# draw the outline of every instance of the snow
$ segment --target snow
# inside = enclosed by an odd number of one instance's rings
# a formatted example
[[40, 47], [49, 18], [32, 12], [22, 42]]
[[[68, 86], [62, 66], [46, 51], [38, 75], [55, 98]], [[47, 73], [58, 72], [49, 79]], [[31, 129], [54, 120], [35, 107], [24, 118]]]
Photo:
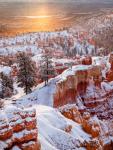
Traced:
[[[16, 103], [18, 106], [22, 106], [29, 107], [33, 105], [33, 104], [37, 104], [49, 106], [53, 106], [53, 100], [54, 94], [56, 90], [56, 87], [57, 83], [61, 83], [62, 81], [66, 80], [68, 76], [72, 76], [76, 74], [77, 71], [89, 70], [93, 68], [93, 65], [76, 65], [71, 68], [66, 70], [60, 75], [59, 75], [56, 77], [49, 80], [49, 84], [46, 86], [44, 86], [44, 83], [38, 85], [36, 89], [30, 94], [24, 96], [20, 98], [16, 101]], [[85, 95], [88, 99], [94, 97], [92, 98], [96, 97], [98, 99], [103, 96], [106, 95], [106, 92], [111, 92], [109, 91], [113, 90], [113, 86], [109, 83], [103, 82], [101, 84], [101, 89], [97, 87], [95, 87], [94, 83], [91, 81], [90, 81]], [[99, 100], [101, 101], [105, 100], [103, 99]], [[79, 101], [78, 99], [78, 103], [80, 103], [80, 99]], [[79, 106], [82, 108], [83, 108], [83, 106]], [[80, 105], [82, 104], [78, 104]]]
[[22, 150], [17, 146], [15, 146], [11, 149], [14, 150]]
[[70, 75], [75, 75], [78, 70], [85, 70], [90, 69], [93, 67], [89, 65], [88, 66], [86, 65], [76, 65], [78, 66], [73, 66], [72, 69], [68, 69], [64, 71], [61, 75], [58, 76], [49, 80], [49, 82], [47, 86], [44, 86], [44, 83], [38, 85], [36, 89], [37, 90], [35, 90], [30, 94], [24, 96], [18, 99], [17, 98], [16, 105], [21, 106], [29, 107], [33, 105], [33, 104], [37, 104], [49, 106], [53, 106], [53, 100], [54, 94], [56, 90], [56, 84], [65, 80], [66, 80], [69, 75], [72, 76]]
[[[46, 106], [45, 106], [38, 105], [33, 107], [36, 108], [37, 116], [37, 121], [39, 133], [39, 138], [42, 146], [42, 150], [51, 150], [66, 149], [71, 150], [73, 147], [73, 150], [77, 148], [74, 148], [77, 146], [85, 140], [89, 140], [90, 139], [90, 135], [86, 134], [82, 129], [81, 125], [70, 120], [65, 118], [59, 111], [53, 108]], [[68, 125], [72, 125], [72, 131], [69, 133], [68, 133], [64, 131], [65, 129]]]
[[9, 75], [11, 71], [11, 67], [7, 66], [0, 66], [0, 74], [2, 71], [5, 75]]
[[87, 70], [92, 68], [92, 66], [88, 65], [76, 65], [78, 66], [73, 66], [72, 69], [68, 69], [64, 71], [61, 75], [61, 79], [62, 77], [61, 81], [62, 79], [65, 80], [68, 76], [75, 75], [77, 71]]
[[101, 84], [101, 88], [106, 92], [111, 92], [109, 91], [113, 90], [113, 88], [110, 84], [106, 82], [102, 82]]
[[30, 133], [34, 134], [38, 131], [35, 129], [33, 130], [29, 130], [31, 131], [25, 130], [24, 130], [20, 132], [14, 133], [13, 136], [14, 139], [20, 139], [24, 137], [25, 135], [29, 135]]
[[24, 95], [24, 91], [23, 88], [19, 87], [17, 83], [14, 82], [13, 86], [14, 88], [14, 95], [10, 98], [13, 100], [14, 100], [18, 99]]
[[[38, 137], [41, 143], [42, 149], [40, 150], [52, 150], [67, 149], [69, 150], [74, 149], [72, 150], [78, 149], [82, 150], [83, 149], [78, 146], [85, 141], [83, 140], [89, 141], [91, 137], [86, 133], [83, 130], [81, 125], [66, 118], [56, 109], [52, 108], [53, 104], [53, 97], [56, 89], [56, 85], [57, 83], [67, 79], [68, 76], [75, 75], [78, 70], [85, 70], [93, 68], [91, 67], [93, 66], [76, 65], [78, 66], [73, 66], [72, 69], [68, 69], [66, 70], [60, 75], [54, 78], [49, 80], [49, 84], [46, 86], [44, 86], [44, 83], [38, 85], [36, 90], [35, 90], [30, 94], [26, 95], [22, 97], [17, 100], [15, 105], [21, 108], [25, 108], [30, 107], [36, 109], [37, 123], [39, 137]], [[113, 85], [112, 81], [111, 83], [102, 82], [101, 86], [103, 88], [101, 89], [95, 87], [91, 82], [88, 87], [85, 95], [89, 98], [94, 95], [98, 98], [107, 92], [108, 92], [113, 89]], [[9, 119], [12, 119], [14, 116], [13, 117], [13, 112], [17, 113], [20, 109], [10, 105], [10, 107], [7, 107], [5, 110]], [[29, 134], [29, 131], [25, 130], [14, 134], [15, 139], [16, 138], [22, 138], [24, 134]], [[67, 128], [68, 126], [72, 126], [72, 129], [68, 134], [65, 130], [66, 126]], [[18, 115], [15, 115], [15, 120], [19, 120], [15, 123], [21, 123], [21, 118], [18, 118]], [[80, 98], [78, 96], [77, 101], [78, 99], [77, 103], [83, 108], [85, 106], [82, 106], [80, 102]], [[32, 119], [29, 117], [25, 120], [29, 122]], [[96, 116], [94, 119], [93, 117], [93, 121], [97, 120]], [[18, 147], [14, 148], [14, 150], [18, 150]], [[67, 105], [67, 107], [72, 107], [71, 105]], [[33, 132], [36, 133], [35, 129]], [[25, 111], [29, 111], [29, 108], [28, 110]], [[52, 107], [47, 107], [50, 106]], [[31, 114], [32, 116], [32, 111]], [[1, 117], [2, 119], [2, 114]]]
[[62, 112], [62, 111], [67, 112], [71, 109], [73, 108], [77, 110], [78, 110], [78, 108], [76, 104], [68, 104], [66, 105], [65, 105], [59, 108], [59, 111]]
[[0, 150], [5, 150], [3, 149], [7, 148], [7, 143], [6, 143], [2, 141], [0, 141]]
[[[78, 65], [66, 70], [60, 75], [54, 78], [49, 80], [49, 84], [46, 86], [44, 86], [44, 83], [38, 85], [36, 89], [30, 94], [23, 96], [24, 94], [23, 89], [18, 87], [18, 85], [14, 82], [15, 95], [10, 99], [16, 100], [15, 105], [23, 109], [30, 107], [36, 109], [37, 117], [37, 125], [39, 132], [39, 139], [41, 143], [42, 150], [57, 150], [61, 149], [65, 150], [85, 149], [83, 148], [79, 148], [80, 143], [82, 143], [86, 140], [90, 140], [90, 135], [86, 134], [82, 129], [81, 125], [66, 118], [56, 109], [52, 108], [53, 104], [53, 97], [56, 90], [56, 84], [66, 80], [68, 76], [74, 76], [78, 70], [87, 70], [92, 68], [92, 66]], [[37, 62], [41, 59], [43, 46], [40, 46], [40, 42], [43, 42], [43, 44], [50, 40], [53, 40], [53, 50], [65, 51], [61, 45], [56, 39], [60, 40], [60, 38], [64, 40], [63, 44], [65, 44], [70, 51], [76, 50], [76, 54], [79, 55], [83, 54], [85, 55], [89, 54], [90, 55], [95, 55], [95, 46], [91, 44], [86, 40], [86, 44], [84, 46], [84, 42], [79, 36], [80, 33], [73, 29], [73, 31], [69, 30], [70, 31], [51, 32], [47, 32], [31, 33], [23, 35], [10, 38], [4, 38], [0, 39], [0, 56], [7, 55], [13, 55], [20, 51], [32, 52], [33, 54], [32, 59]], [[97, 98], [96, 102], [97, 101], [104, 101], [104, 99], [100, 99], [100, 97], [113, 90], [113, 82], [107, 83], [109, 82], [101, 82], [101, 89], [97, 87], [90, 83], [84, 96], [90, 101], [92, 96]], [[10, 106], [5, 109], [5, 113], [7, 113], [9, 121], [16, 120], [14, 124], [11, 121], [11, 125], [22, 123], [22, 119], [17, 114], [20, 109], [6, 102], [5, 103]], [[112, 24], [109, 23], [110, 20], [102, 17], [102, 19], [96, 21], [96, 24], [94, 20], [98, 18], [93, 18], [88, 21], [87, 25], [93, 25], [93, 28], [90, 29], [90, 32], [94, 30], [97, 31], [102, 28], [108, 27]], [[102, 67], [102, 75], [105, 79], [106, 73], [109, 69], [110, 65], [108, 61], [109, 57], [93, 57], [93, 65], [98, 65]], [[74, 62], [76, 60], [71, 60], [63, 58], [64, 59], [57, 59], [53, 58], [53, 61], [57, 63], [61, 63], [61, 64]], [[2, 66], [1, 64], [0, 68], [0, 72], [4, 72], [7, 75], [9, 75], [11, 71], [11, 67], [7, 66]], [[14, 134], [14, 138], [22, 138], [24, 134], [29, 134], [30, 131], [25, 130]], [[7, 119], [5, 114], [1, 110], [0, 119], [3, 121], [5, 117], [5, 122], [0, 122], [0, 126], [7, 124]], [[84, 106], [80, 97], [78, 95], [77, 100], [77, 104], [79, 108], [84, 109]], [[30, 122], [34, 111], [31, 112], [28, 108], [25, 113], [30, 113], [31, 116], [26, 118], [26, 122]], [[5, 142], [0, 141], [0, 150], [4, 149], [9, 141], [3, 141]], [[72, 130], [68, 133], [64, 129], [70, 125], [72, 126]], [[73, 41], [73, 45], [68, 48], [68, 40], [70, 39]], [[16, 145], [12, 150], [20, 150]], [[73, 105], [68, 105], [65, 109], [73, 107]], [[98, 121], [97, 117], [94, 117], [92, 121]], [[112, 108], [113, 103], [111, 98], [110, 107]], [[106, 130], [103, 124], [103, 128]], [[108, 17], [113, 17], [112, 15]], [[85, 50], [87, 46], [87, 51]], [[102, 111], [102, 109], [98, 108]], [[8, 129], [4, 129], [4, 131]], [[35, 130], [31, 132], [35, 132]]]
[[[31, 112], [31, 116], [35, 109], [36, 111], [36, 115], [38, 131], [38, 138], [41, 144], [41, 150], [53, 150], [66, 149], [71, 150], [73, 147], [73, 150], [79, 149], [82, 150], [82, 148], [79, 148], [80, 144], [84, 142], [84, 140], [85, 140], [89, 141], [91, 137], [90, 136], [90, 135], [84, 132], [81, 125], [66, 118], [56, 109], [54, 108], [42, 105], [32, 105], [34, 106], [30, 108], [32, 109], [25, 109], [26, 114], [28, 110]], [[37, 130], [35, 129], [30, 130], [24, 129], [24, 130], [17, 132], [13, 133], [13, 134], [12, 138], [7, 140], [8, 141], [0, 141], [0, 150], [5, 150], [3, 149], [8, 146], [7, 145], [9, 142], [10, 144], [13, 139], [19, 140], [25, 136], [25, 135], [29, 135], [31, 133], [35, 135], [37, 132]], [[22, 111], [21, 109], [11, 105], [4, 108], [7, 115], [9, 122], [12, 117], [11, 113], [14, 114], [13, 119], [16, 120], [17, 118], [17, 112], [21, 110]], [[69, 126], [72, 126], [72, 129], [69, 133], [64, 130]], [[27, 143], [24, 143], [24, 146], [33, 144], [33, 141], [31, 141]], [[13, 149], [14, 150], [19, 150], [18, 146], [14, 146]], [[31, 120], [30, 117], [27, 117], [26, 120], [29, 121]], [[2, 115], [1, 113], [0, 118], [4, 118], [4, 114]], [[4, 130], [5, 129], [2, 129], [2, 133]], [[16, 121], [15, 124], [16, 126]]]
[[33, 104], [37, 104], [37, 103], [42, 105], [53, 106], [53, 97], [55, 90], [56, 86], [54, 80], [51, 80], [49, 84], [46, 86], [44, 86], [44, 83], [43, 83], [36, 87], [38, 88], [35, 90], [30, 94], [24, 96], [20, 98], [16, 101], [16, 105], [21, 106], [29, 107], [33, 105]]

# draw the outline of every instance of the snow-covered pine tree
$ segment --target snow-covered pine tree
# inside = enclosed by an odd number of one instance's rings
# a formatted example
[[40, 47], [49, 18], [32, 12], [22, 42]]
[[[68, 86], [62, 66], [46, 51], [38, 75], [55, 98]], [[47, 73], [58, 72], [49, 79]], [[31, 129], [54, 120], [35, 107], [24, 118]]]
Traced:
[[55, 75], [55, 71], [52, 60], [52, 53], [49, 48], [50, 47], [46, 47], [43, 52], [41, 61], [40, 62], [40, 69], [39, 73], [42, 80], [45, 81], [45, 87], [48, 83], [49, 78], [56, 76]]
[[1, 90], [0, 94], [1, 92], [0, 96], [1, 98], [10, 97], [13, 93], [13, 78], [12, 80], [11, 76], [6, 75], [2, 72], [0, 75], [1, 81]]
[[19, 83], [19, 87], [25, 88], [24, 89], [25, 93], [27, 94], [31, 92], [33, 87], [36, 86], [37, 80], [37, 76], [36, 72], [37, 70], [35, 62], [33, 61], [32, 60], [29, 55], [24, 52], [20, 52], [17, 57], [19, 67], [18, 76], [17, 82]]

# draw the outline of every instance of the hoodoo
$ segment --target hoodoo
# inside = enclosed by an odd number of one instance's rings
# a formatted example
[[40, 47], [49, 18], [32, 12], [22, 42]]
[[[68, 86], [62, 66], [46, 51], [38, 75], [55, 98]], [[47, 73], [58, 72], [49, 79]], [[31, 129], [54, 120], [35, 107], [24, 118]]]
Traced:
[[38, 138], [38, 131], [37, 126], [36, 113], [35, 109], [27, 109], [23, 110], [18, 108], [14, 106], [10, 106], [6, 108], [5, 109], [0, 111], [0, 150], [11, 149], [11, 150], [15, 149], [30, 150], [40, 150], [40, 146]]

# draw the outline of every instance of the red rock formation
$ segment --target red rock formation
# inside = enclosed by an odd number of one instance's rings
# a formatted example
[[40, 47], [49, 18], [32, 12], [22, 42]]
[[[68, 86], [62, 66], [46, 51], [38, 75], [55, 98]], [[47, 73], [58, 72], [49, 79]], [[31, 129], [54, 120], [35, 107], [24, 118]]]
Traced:
[[111, 65], [111, 70], [113, 70], [113, 53], [111, 53], [110, 56], [109, 61]]
[[72, 125], [69, 125], [65, 127], [65, 132], [70, 133], [72, 129]]
[[88, 70], [80, 70], [79, 72], [79, 69], [76, 73], [77, 83], [77, 88], [78, 94], [82, 94], [85, 93], [86, 89], [88, 85], [88, 81], [89, 77], [88, 78], [89, 73]]
[[[80, 124], [81, 124], [82, 127], [85, 132], [91, 135], [91, 141], [84, 141], [83, 145], [80, 146], [87, 148], [85, 149], [89, 150], [93, 150], [102, 149], [106, 149], [104, 148], [109, 149], [107, 148], [111, 149], [112, 145], [112, 142], [107, 144], [104, 144], [107, 142], [104, 142], [110, 138], [109, 128], [106, 123], [101, 121], [95, 116], [91, 116], [89, 112], [84, 112], [82, 116], [78, 109], [78, 107], [74, 104], [70, 104], [72, 105], [66, 105], [59, 108], [59, 110], [62, 114], [63, 115], [67, 118], [72, 120]], [[72, 128], [68, 125], [65, 129], [66, 132], [71, 132], [71, 130]]]
[[71, 103], [75, 100], [76, 94], [77, 93], [76, 88], [76, 82], [74, 78], [74, 76], [68, 76], [67, 79], [58, 83], [57, 82], [56, 88], [57, 86], [56, 91], [56, 92], [54, 96], [54, 107], [61, 106], [62, 106], [70, 102]]
[[83, 95], [85, 93], [90, 80], [92, 78], [94, 82], [94, 84], [100, 88], [101, 86], [101, 76], [102, 76], [100, 67], [98, 66], [92, 66], [90, 67], [90, 66], [84, 69], [76, 70], [75, 68], [75, 72], [73, 69], [73, 74], [69, 74], [66, 78], [61, 80], [56, 83], [56, 90], [54, 96], [54, 107], [57, 107], [65, 105], [69, 103], [75, 103], [76, 99], [76, 96], [80, 94], [81, 95]]
[[93, 77], [93, 79], [95, 86], [99, 87], [100, 88], [101, 87], [102, 77], [101, 67], [99, 66], [93, 66], [91, 70], [89, 70], [89, 76], [92, 77]]
[[112, 150], [113, 148], [113, 141], [112, 141], [109, 143], [105, 144], [103, 150]]
[[[80, 124], [81, 124], [82, 127], [85, 132], [91, 135], [91, 141], [84, 141], [84, 144], [80, 146], [83, 147], [84, 147], [88, 150], [96, 150], [98, 149], [103, 150], [101, 149], [107, 150], [111, 150], [112, 148], [113, 143], [112, 140], [110, 142], [110, 135], [109, 137], [110, 133], [112, 136], [112, 133], [108, 126], [105, 122], [106, 121], [102, 121], [100, 120], [95, 116], [91, 116], [89, 112], [84, 112], [83, 115], [79, 112], [78, 107], [74, 104], [70, 104], [72, 105], [66, 105], [59, 108], [59, 110], [62, 114], [63, 115], [67, 118], [72, 120]], [[66, 132], [71, 132], [72, 128], [72, 127], [68, 125], [65, 129]], [[112, 125], [111, 126], [112, 128]]]
[[100, 126], [96, 119], [95, 120], [91, 118], [90, 113], [86, 112], [82, 115], [84, 116], [82, 116], [78, 109], [78, 107], [74, 104], [72, 105], [66, 105], [60, 108], [59, 109], [59, 110], [65, 117], [74, 121], [80, 124], [82, 124], [82, 126], [85, 131], [86, 132], [92, 135], [93, 138], [100, 136]]
[[56, 73], [60, 74], [65, 70], [69, 68], [62, 63], [56, 62], [55, 63], [55, 67]]
[[102, 147], [98, 140], [94, 139], [87, 142], [86, 140], [84, 143], [84, 147], [88, 150], [102, 150]]
[[38, 142], [32, 141], [31, 142], [25, 143], [21, 145], [21, 149], [24, 150], [39, 150], [41, 146], [40, 145]]
[[93, 138], [98, 137], [100, 134], [100, 128], [99, 123], [95, 120], [93, 120], [88, 112], [86, 113], [84, 113], [83, 118], [82, 126], [84, 130], [88, 133], [92, 135]]
[[86, 58], [85, 56], [82, 60], [82, 64], [85, 65], [91, 65], [92, 63], [92, 57], [88, 56]]
[[107, 81], [109, 82], [113, 81], [113, 71], [111, 70], [107, 72], [106, 77]]
[[12, 106], [8, 107], [3, 111], [1, 111], [0, 118], [0, 141], [1, 145], [0, 146], [0, 150], [8, 149], [12, 148], [16, 146], [21, 149], [24, 150], [39, 150], [40, 148], [37, 137], [38, 135], [38, 133], [36, 123], [36, 113], [34, 109], [24, 110], [19, 109], [15, 107], [10, 107]]
[[109, 71], [107, 72], [106, 77], [107, 81], [109, 82], [113, 81], [113, 53], [111, 53], [109, 60], [109, 61], [111, 65], [111, 67]]
[[59, 110], [65, 117], [74, 121], [81, 124], [82, 122], [82, 117], [79, 111], [78, 110], [78, 106], [77, 108], [76, 104], [72, 104], [74, 105], [67, 105], [60, 108], [59, 109]]

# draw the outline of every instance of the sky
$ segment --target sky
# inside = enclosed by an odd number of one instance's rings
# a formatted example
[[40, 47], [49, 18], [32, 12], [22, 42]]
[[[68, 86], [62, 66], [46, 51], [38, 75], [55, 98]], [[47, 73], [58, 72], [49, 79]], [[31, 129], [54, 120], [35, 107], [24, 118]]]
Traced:
[[63, 3], [68, 2], [92, 2], [90, 3], [94, 2], [98, 2], [101, 3], [99, 2], [103, 3], [107, 2], [105, 3], [113, 2], [113, 0], [0, 0], [0, 2], [65, 2]]

